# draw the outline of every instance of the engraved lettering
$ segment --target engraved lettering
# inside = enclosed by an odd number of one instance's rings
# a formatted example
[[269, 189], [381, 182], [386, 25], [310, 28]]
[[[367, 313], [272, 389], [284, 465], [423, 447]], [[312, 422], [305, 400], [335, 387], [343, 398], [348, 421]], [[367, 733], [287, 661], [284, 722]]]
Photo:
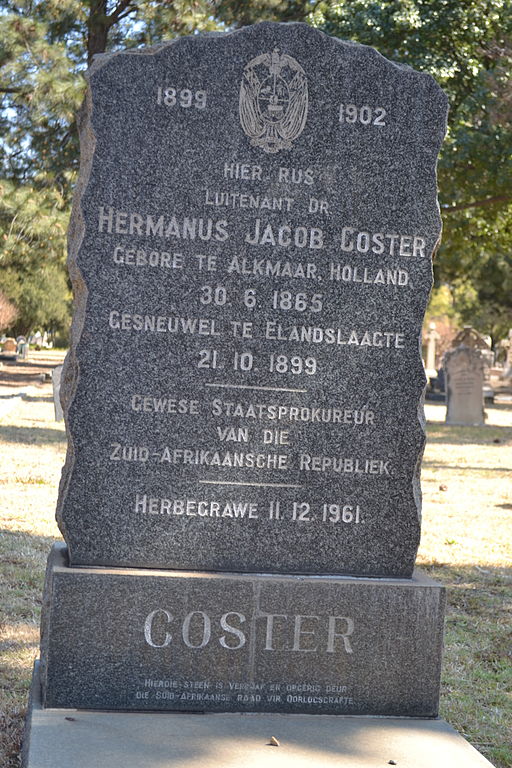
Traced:
[[382, 232], [374, 233], [363, 231], [359, 232], [353, 227], [345, 226], [341, 228], [340, 243], [341, 250], [345, 252], [352, 252], [364, 254], [370, 253], [383, 256], [425, 258], [426, 254], [426, 238], [418, 235], [409, 235], [394, 233], [386, 233]]
[[163, 615], [166, 619], [168, 624], [172, 621], [173, 617], [166, 609], [156, 609], [149, 614], [146, 619], [144, 625], [144, 636], [147, 643], [154, 648], [163, 648], [169, 646], [172, 640], [172, 636], [169, 632], [165, 631], [163, 642], [159, 643], [153, 639], [153, 623], [156, 617]]
[[321, 249], [324, 247], [324, 240], [323, 231], [318, 228], [308, 228], [303, 226], [293, 227], [286, 225], [282, 225], [278, 227], [274, 227], [270, 224], [265, 224], [259, 217], [254, 221], [253, 231], [247, 232], [244, 241], [254, 246], [267, 245], [275, 247], [288, 247], [293, 245], [298, 248]]
[[264, 651], [272, 651], [276, 650], [273, 646], [274, 619], [282, 619], [287, 620], [288, 616], [283, 614], [266, 614], [266, 623], [265, 646]]
[[[353, 650], [349, 638], [354, 633], [354, 622], [352, 618], [341, 616], [330, 616], [328, 622], [328, 629], [327, 652], [330, 653], [334, 653], [336, 641], [339, 637], [343, 640], [344, 648], [347, 653], [352, 654]], [[337, 632], [338, 622], [345, 622], [345, 632]]]
[[225, 648], [232, 650], [237, 650], [243, 647], [246, 642], [245, 634], [239, 629], [228, 623], [228, 618], [233, 616], [237, 618], [240, 623], [244, 623], [246, 619], [244, 615], [240, 613], [232, 611], [224, 614], [221, 618], [220, 623], [221, 628], [227, 632], [235, 636], [238, 640], [238, 644], [234, 645], [229, 644], [225, 635], [222, 636], [219, 640], [220, 645]]
[[304, 636], [315, 636], [315, 630], [307, 630], [302, 628], [303, 622], [311, 621], [315, 622], [319, 621], [319, 617], [314, 615], [296, 615], [295, 618], [294, 627], [293, 644], [292, 651], [313, 652], [317, 652], [317, 646], [311, 647], [301, 647], [301, 638]]
[[[182, 637], [185, 644], [188, 648], [199, 649], [205, 647], [209, 642], [211, 635], [211, 622], [209, 617], [204, 611], [193, 611], [185, 617], [182, 628]], [[199, 643], [194, 644], [191, 640], [191, 624], [195, 616], [200, 617], [200, 621], [202, 624], [202, 636]]]

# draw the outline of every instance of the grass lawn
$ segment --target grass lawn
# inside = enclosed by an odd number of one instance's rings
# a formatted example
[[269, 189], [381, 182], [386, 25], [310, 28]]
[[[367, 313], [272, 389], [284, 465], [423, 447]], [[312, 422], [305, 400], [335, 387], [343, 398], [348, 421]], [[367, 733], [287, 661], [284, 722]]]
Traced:
[[[490, 407], [485, 428], [448, 427], [443, 424], [444, 406], [427, 405], [428, 442], [423, 465], [424, 518], [422, 542], [418, 558], [419, 565], [449, 588], [441, 705], [441, 714], [498, 768], [512, 768], [512, 644], [511, 639], [512, 587], [512, 405]], [[33, 660], [38, 656], [39, 622], [45, 563], [52, 542], [60, 536], [54, 520], [58, 483], [66, 446], [63, 424], [54, 422], [50, 384], [38, 386], [0, 420], [0, 490], [2, 502], [0, 533], [0, 764], [1, 768], [19, 767], [19, 747]]]

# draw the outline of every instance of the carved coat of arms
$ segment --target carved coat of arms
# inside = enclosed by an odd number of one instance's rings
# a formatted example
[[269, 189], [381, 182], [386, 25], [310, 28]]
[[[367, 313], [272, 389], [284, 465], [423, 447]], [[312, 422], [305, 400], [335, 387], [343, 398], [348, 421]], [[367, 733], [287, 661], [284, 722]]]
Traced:
[[274, 154], [283, 149], [290, 149], [294, 140], [302, 133], [307, 119], [308, 107], [308, 90], [305, 72], [295, 59], [285, 54], [280, 55], [277, 48], [271, 53], [264, 53], [251, 60], [245, 67], [240, 89], [239, 106], [240, 121], [244, 131], [251, 139], [251, 144], [262, 148], [265, 152]]

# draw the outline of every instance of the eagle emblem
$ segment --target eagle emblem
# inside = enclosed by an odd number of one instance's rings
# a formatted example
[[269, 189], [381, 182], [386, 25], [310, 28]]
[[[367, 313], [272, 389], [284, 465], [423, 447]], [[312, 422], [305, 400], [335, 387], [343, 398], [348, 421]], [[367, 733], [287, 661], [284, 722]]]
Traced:
[[264, 53], [251, 60], [244, 69], [239, 98], [239, 109], [240, 121], [245, 134], [251, 138], [251, 145], [261, 147], [265, 152], [274, 154], [283, 149], [290, 149], [294, 140], [302, 133], [307, 119], [308, 107], [308, 90], [305, 72], [295, 59], [285, 54], [280, 55], [278, 48], [271, 53]]

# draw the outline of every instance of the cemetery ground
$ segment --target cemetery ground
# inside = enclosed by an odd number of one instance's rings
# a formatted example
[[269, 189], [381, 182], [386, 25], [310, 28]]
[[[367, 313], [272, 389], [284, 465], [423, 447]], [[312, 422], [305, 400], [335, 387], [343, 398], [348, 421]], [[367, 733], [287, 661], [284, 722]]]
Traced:
[[[443, 404], [426, 404], [428, 439], [422, 470], [423, 504], [422, 542], [417, 564], [448, 588], [442, 691], [440, 714], [490, 760], [498, 768], [512, 768], [511, 714], [512, 664], [510, 633], [512, 624], [512, 403], [486, 406], [487, 422], [483, 428], [445, 426]], [[39, 624], [45, 564], [50, 547], [59, 534], [54, 518], [58, 483], [66, 446], [63, 423], [55, 423], [51, 383], [42, 381], [46, 372], [59, 363], [62, 356], [55, 352], [31, 354], [25, 367], [18, 365], [10, 371], [18, 379], [10, 379], [5, 365], [0, 373], [0, 440], [0, 480], [2, 515], [0, 526], [0, 768], [19, 767], [19, 751], [33, 660], [38, 656]], [[12, 401], [12, 395], [24, 388], [26, 393]]]

